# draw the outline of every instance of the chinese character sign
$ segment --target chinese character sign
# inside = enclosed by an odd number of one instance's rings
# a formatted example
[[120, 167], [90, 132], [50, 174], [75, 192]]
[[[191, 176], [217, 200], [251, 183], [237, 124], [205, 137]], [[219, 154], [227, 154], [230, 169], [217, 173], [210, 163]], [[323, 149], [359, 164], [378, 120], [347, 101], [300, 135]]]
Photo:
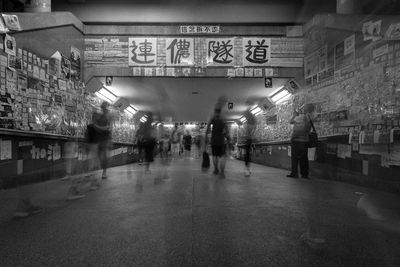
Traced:
[[215, 38], [213, 39], [207, 39], [207, 64], [211, 66], [234, 66], [234, 38]]
[[194, 65], [194, 38], [166, 38], [166, 66], [181, 66]]
[[259, 38], [255, 37], [253, 38], [243, 38], [243, 66], [253, 66], [270, 65], [271, 57], [271, 38]]
[[156, 66], [157, 60], [157, 38], [129, 38], [129, 66]]
[[180, 33], [182, 34], [201, 33], [211, 34], [220, 33], [220, 26], [214, 25], [183, 25], [181, 26], [180, 27]]

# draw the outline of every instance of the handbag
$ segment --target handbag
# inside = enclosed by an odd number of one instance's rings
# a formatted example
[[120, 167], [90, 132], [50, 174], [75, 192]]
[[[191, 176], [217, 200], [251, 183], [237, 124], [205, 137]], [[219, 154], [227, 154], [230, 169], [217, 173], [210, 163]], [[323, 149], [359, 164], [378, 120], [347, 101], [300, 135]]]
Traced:
[[310, 148], [317, 147], [318, 143], [318, 136], [316, 130], [310, 117], [308, 115], [308, 119], [309, 118], [312, 129], [312, 130], [309, 134], [309, 138], [308, 147]]

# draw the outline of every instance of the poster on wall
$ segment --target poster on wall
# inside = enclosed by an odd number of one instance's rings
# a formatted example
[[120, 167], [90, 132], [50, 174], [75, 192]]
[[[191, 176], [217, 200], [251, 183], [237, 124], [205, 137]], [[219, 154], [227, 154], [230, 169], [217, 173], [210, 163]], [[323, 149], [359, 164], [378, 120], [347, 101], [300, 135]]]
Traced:
[[166, 38], [166, 66], [189, 66], [194, 65], [194, 38]]
[[70, 79], [71, 77], [71, 62], [66, 56], [62, 55], [61, 60], [61, 78], [64, 79]]
[[336, 45], [335, 48], [334, 53], [335, 51], [334, 61], [335, 59], [334, 67], [335, 71], [337, 71], [354, 64], [355, 57], [355, 53], [354, 51], [346, 55], [345, 52], [345, 42], [343, 41]]
[[0, 33], [4, 33], [8, 32], [8, 30], [3, 22], [3, 21], [0, 17]]
[[18, 78], [18, 90], [22, 92], [26, 92], [27, 90], [27, 78], [25, 76], [19, 75]]
[[312, 76], [318, 73], [319, 63], [318, 56], [317, 52], [314, 52], [304, 57], [304, 70], [305, 78]]
[[16, 41], [14, 37], [10, 35], [6, 34], [4, 38], [4, 49], [5, 53], [15, 56], [16, 56]]
[[16, 31], [20, 31], [21, 29], [20, 23], [17, 15], [14, 15], [2, 14], [4, 21], [6, 27], [10, 30]]
[[17, 74], [16, 72], [9, 69], [6, 69], [6, 87], [9, 93], [12, 93], [16, 91], [17, 87]]
[[271, 57], [271, 38], [263, 38], [253, 37], [251, 38], [243, 38], [243, 66], [255, 66], [270, 65]]
[[362, 28], [363, 38], [364, 36], [364, 41], [370, 40], [375, 41], [379, 40], [382, 38], [381, 27], [382, 21], [380, 20], [376, 21], [369, 21], [364, 23]]
[[12, 141], [10, 140], [1, 140], [0, 138], [0, 159], [3, 160], [12, 159]]
[[138, 38], [128, 38], [128, 66], [157, 66], [157, 38]]
[[13, 55], [8, 54], [8, 68], [9, 68], [14, 71], [18, 70], [21, 71], [22, 69], [22, 59]]
[[355, 34], [352, 35], [348, 37], [344, 40], [344, 55], [347, 55], [355, 52]]
[[234, 66], [234, 38], [206, 38], [207, 50], [207, 64], [210, 66]]
[[388, 28], [385, 35], [385, 39], [388, 40], [400, 40], [400, 22], [396, 23], [392, 23]]
[[71, 46], [70, 60], [71, 64], [71, 79], [75, 81], [76, 81], [80, 80], [81, 64], [81, 54], [79, 49], [73, 46]]

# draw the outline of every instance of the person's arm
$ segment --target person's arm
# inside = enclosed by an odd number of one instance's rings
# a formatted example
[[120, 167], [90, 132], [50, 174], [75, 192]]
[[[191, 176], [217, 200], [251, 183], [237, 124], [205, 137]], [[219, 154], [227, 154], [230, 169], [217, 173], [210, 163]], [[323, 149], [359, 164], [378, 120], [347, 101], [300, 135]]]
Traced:
[[299, 117], [299, 114], [297, 110], [296, 109], [293, 113], [293, 115], [289, 122], [290, 124], [294, 124], [295, 123], [295, 119], [298, 115]]
[[210, 120], [207, 125], [207, 126], [204, 139], [204, 143], [206, 146], [207, 142], [207, 137], [209, 133], [211, 125], [211, 120]]

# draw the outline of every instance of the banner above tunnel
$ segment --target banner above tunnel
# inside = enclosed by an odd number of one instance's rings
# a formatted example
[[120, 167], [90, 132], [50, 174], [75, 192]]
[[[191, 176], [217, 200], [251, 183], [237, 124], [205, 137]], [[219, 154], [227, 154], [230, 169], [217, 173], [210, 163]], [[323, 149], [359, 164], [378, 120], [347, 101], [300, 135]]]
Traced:
[[281, 38], [259, 37], [218, 37], [196, 38], [183, 36], [177, 37], [131, 37], [119, 36], [121, 37], [103, 38], [105, 37], [89, 38], [85, 38], [85, 63], [88, 67], [95, 65], [101, 66], [138, 67], [199, 67], [203, 68], [212, 67], [293, 67], [297, 68], [303, 66], [304, 43], [302, 38]]

